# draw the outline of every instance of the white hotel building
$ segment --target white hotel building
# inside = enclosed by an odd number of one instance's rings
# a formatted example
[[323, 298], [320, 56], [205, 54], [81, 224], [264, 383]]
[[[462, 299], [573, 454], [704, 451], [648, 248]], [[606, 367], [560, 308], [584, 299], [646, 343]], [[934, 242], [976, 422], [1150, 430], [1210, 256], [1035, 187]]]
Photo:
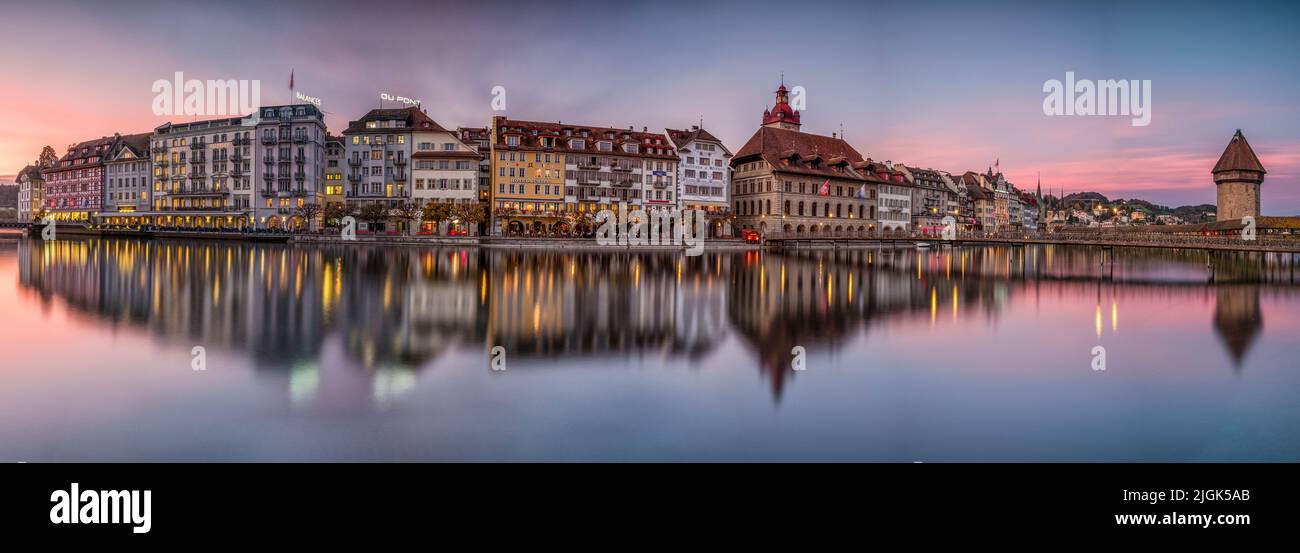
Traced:
[[164, 227], [213, 228], [306, 229], [310, 223], [298, 215], [297, 208], [309, 203], [321, 203], [323, 193], [325, 133], [323, 115], [313, 104], [263, 107], [249, 116], [164, 125], [156, 128], [151, 138], [152, 172], [152, 205], [148, 212], [118, 216], [136, 222]]
[[730, 225], [724, 220], [730, 209], [731, 170], [730, 161], [732, 154], [717, 138], [698, 126], [692, 126], [690, 130], [665, 129], [666, 134], [672, 142], [678, 153], [679, 159], [677, 174], [678, 180], [678, 207], [685, 209], [696, 209], [705, 211], [709, 221], [709, 236], [716, 237], [730, 234]]

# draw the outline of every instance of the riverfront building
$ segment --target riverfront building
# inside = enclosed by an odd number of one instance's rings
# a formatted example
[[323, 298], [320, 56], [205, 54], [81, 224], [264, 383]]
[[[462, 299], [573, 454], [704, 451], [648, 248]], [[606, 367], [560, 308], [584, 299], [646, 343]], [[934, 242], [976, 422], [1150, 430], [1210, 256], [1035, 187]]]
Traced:
[[664, 129], [678, 153], [678, 169], [677, 173], [679, 208], [705, 211], [708, 221], [710, 238], [731, 235], [729, 222], [730, 206], [729, 194], [731, 179], [730, 161], [732, 154], [719, 140], [706, 130], [697, 125], [688, 130]]
[[[252, 117], [259, 141], [258, 158], [261, 174], [255, 185], [258, 192], [254, 210], [258, 228], [279, 229], [309, 229], [316, 221], [306, 221], [298, 210], [307, 204], [323, 205], [326, 158], [326, 129], [322, 112], [313, 104], [263, 107]], [[244, 175], [228, 172], [234, 169], [233, 163], [227, 164], [231, 151], [214, 145], [211, 162], [214, 178], [226, 171], [230, 182]]]
[[[412, 190], [413, 201], [420, 206], [436, 203], [478, 205], [479, 163], [482, 156], [475, 148], [463, 142], [458, 133], [446, 129], [434, 122], [431, 126], [421, 128], [414, 133], [413, 172], [414, 186]], [[434, 222], [422, 222], [421, 231], [442, 233], [443, 229], [433, 229]], [[456, 225], [458, 230], [464, 231], [460, 221], [454, 220], [438, 223], [444, 226], [448, 224]]]
[[880, 230], [885, 233], [906, 233], [912, 231], [913, 203], [913, 195], [918, 189], [905, 179], [905, 173], [888, 161], [881, 163], [870, 162], [866, 169], [869, 173], [874, 174], [880, 179], [877, 216]]
[[105, 219], [117, 214], [144, 212], [149, 210], [151, 205], [152, 169], [150, 159], [150, 133], [122, 136], [110, 152], [105, 165], [106, 172], [104, 201], [102, 213]]
[[44, 188], [45, 182], [41, 167], [37, 165], [28, 165], [19, 172], [16, 180], [19, 188], [18, 195], [18, 217], [20, 221], [31, 221], [39, 214], [44, 212]]
[[[418, 130], [432, 130], [436, 123], [418, 107], [371, 110], [360, 119], [350, 122], [344, 133], [346, 158], [348, 166], [345, 200], [350, 207], [361, 209], [370, 204], [379, 204], [391, 210], [411, 199], [409, 162], [412, 151], [413, 134]], [[407, 222], [399, 219], [384, 221], [363, 220], [359, 224], [359, 230], [371, 231], [405, 230]]]
[[45, 207], [50, 216], [57, 221], [70, 221], [89, 222], [100, 210], [103, 204], [104, 172], [105, 160], [119, 140], [119, 135], [90, 140], [71, 145], [54, 166], [43, 170], [45, 181]]
[[657, 206], [676, 207], [677, 154], [664, 134], [625, 129], [516, 120], [498, 116], [493, 119], [490, 157], [493, 183], [489, 190], [493, 234], [526, 235], [564, 234], [589, 228], [596, 213], [603, 209], [613, 209], [620, 203], [628, 203], [631, 209]]
[[344, 186], [346, 155], [345, 145], [343, 137], [327, 135], [325, 142], [325, 175], [323, 197], [325, 206], [344, 203]]
[[905, 179], [912, 187], [912, 230], [926, 234], [937, 233], [942, 229], [944, 217], [951, 214], [948, 207], [949, 192], [942, 172], [932, 169], [925, 169], [898, 164], [896, 168], [903, 172]]
[[826, 235], [867, 235], [876, 232], [878, 186], [884, 182], [872, 173], [874, 162], [866, 159], [841, 137], [801, 132], [800, 114], [788, 103], [788, 90], [782, 85], [776, 92], [776, 105], [763, 113], [761, 126], [730, 161], [733, 171], [731, 197], [736, 223], [741, 229], [753, 230], [766, 237], [814, 237]]
[[254, 200], [254, 171], [252, 142], [255, 129], [254, 120], [248, 117], [236, 117], [176, 124], [168, 123], [156, 128], [151, 138], [153, 167], [152, 210], [134, 216], [121, 215], [110, 222], [129, 224], [137, 223], [169, 227], [194, 228], [253, 228], [256, 224], [253, 211]]

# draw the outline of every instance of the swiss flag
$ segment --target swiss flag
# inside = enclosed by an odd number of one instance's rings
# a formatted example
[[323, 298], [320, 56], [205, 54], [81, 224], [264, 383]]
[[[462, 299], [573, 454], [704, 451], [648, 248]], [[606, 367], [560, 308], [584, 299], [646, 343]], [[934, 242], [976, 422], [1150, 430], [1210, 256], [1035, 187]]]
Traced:
[[823, 184], [820, 189], [818, 195], [825, 196], [829, 196], [829, 180], [827, 179]]

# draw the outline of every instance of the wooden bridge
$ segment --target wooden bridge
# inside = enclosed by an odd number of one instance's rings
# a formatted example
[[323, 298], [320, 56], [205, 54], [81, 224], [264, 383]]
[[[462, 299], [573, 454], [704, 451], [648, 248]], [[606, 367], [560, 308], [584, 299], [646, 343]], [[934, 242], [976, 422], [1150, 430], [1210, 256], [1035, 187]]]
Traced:
[[917, 247], [921, 245], [932, 247], [994, 245], [1024, 246], [1029, 245], [1061, 245], [1110, 248], [1120, 247], [1276, 253], [1300, 253], [1300, 236], [1278, 236], [1258, 235], [1254, 241], [1232, 236], [1203, 236], [1156, 233], [1124, 233], [1120, 235], [1111, 235], [1076, 233], [1059, 233], [1048, 235], [1034, 235], [1014, 236], [1000, 235], [988, 236], [960, 235], [950, 240], [943, 240], [935, 236], [820, 237], [774, 238], [765, 240], [766, 245], [780, 249], [851, 248], [874, 247]]

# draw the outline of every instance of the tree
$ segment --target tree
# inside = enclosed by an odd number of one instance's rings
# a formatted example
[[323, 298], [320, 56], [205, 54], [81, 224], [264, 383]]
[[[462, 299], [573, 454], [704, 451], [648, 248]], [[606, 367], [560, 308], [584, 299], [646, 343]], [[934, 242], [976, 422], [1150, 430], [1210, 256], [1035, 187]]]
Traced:
[[446, 203], [432, 201], [425, 205], [422, 211], [422, 220], [434, 223], [435, 235], [441, 222], [450, 219], [452, 215], [452, 206]]
[[37, 164], [41, 167], [53, 167], [57, 162], [58, 156], [55, 150], [51, 146], [47, 145], [41, 151]]
[[315, 231], [315, 225], [318, 217], [321, 213], [323, 209], [321, 205], [317, 203], [306, 203], [296, 208], [296, 214], [306, 222], [308, 232]]
[[364, 205], [359, 212], [359, 217], [364, 221], [370, 225], [371, 229], [375, 226], [386, 221], [389, 216], [389, 210], [387, 206], [382, 203], [376, 202], [372, 202]]
[[402, 220], [410, 222], [410, 231], [407, 233], [412, 235], [416, 234], [416, 226], [414, 223], [420, 220], [424, 214], [424, 210], [418, 203], [411, 201], [406, 201], [399, 203], [395, 210], [396, 215]]
[[468, 228], [472, 229], [477, 235], [478, 225], [486, 220], [486, 209], [484, 205], [480, 203], [475, 203], [471, 204], [463, 204], [460, 219], [465, 222]]
[[356, 211], [355, 206], [337, 202], [326, 204], [323, 210], [323, 222], [326, 227], [333, 228], [341, 227], [341, 220], [349, 215], [356, 216]]

